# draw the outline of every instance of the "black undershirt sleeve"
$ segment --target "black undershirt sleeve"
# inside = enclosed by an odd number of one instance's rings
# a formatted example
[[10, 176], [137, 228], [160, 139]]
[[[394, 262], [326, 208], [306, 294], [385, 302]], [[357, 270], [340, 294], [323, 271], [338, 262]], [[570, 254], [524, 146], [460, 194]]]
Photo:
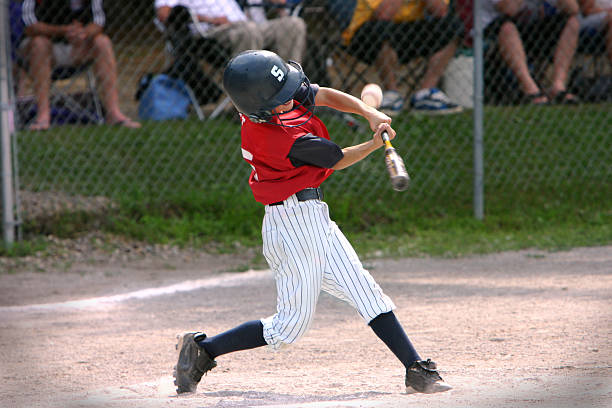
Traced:
[[341, 160], [344, 156], [340, 147], [332, 141], [313, 135], [309, 133], [297, 139], [294, 143], [289, 153], [288, 157], [293, 165], [297, 167], [305, 165], [311, 165], [324, 168], [332, 168], [337, 162]]

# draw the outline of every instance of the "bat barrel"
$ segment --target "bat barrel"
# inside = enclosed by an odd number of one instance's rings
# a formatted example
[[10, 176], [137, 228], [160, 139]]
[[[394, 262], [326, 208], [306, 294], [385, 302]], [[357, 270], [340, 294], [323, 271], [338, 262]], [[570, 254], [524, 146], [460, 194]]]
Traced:
[[391, 177], [391, 183], [394, 190], [398, 191], [402, 191], [407, 190], [410, 184], [410, 179], [408, 175], [406, 174], [402, 174], [404, 175], [400, 175], [393, 177]]
[[386, 164], [390, 177], [392, 186], [394, 190], [398, 191], [402, 191], [406, 190], [409, 186], [410, 182], [410, 178], [405, 168], [404, 163], [402, 159], [397, 153], [393, 147], [390, 147], [385, 150], [385, 160]]

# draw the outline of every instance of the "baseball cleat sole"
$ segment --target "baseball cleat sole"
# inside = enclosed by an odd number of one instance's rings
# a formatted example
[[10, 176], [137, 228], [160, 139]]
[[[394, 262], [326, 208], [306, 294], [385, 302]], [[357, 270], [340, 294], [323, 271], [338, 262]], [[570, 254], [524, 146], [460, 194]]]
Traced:
[[406, 386], [406, 393], [408, 394], [419, 393], [430, 394], [444, 392], [451, 390], [454, 387], [443, 381], [441, 382], [437, 382], [428, 386], [425, 390], [421, 391], [417, 391], [417, 390], [410, 386]]

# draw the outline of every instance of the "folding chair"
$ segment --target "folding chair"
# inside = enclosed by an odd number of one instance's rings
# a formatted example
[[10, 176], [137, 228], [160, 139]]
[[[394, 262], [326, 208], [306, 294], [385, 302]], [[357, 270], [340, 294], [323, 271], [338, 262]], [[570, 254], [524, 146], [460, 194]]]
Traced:
[[304, 63], [305, 70], [313, 75], [315, 82], [322, 83], [329, 82], [329, 85], [346, 92], [350, 93], [357, 82], [368, 82], [365, 78], [368, 66], [346, 52], [342, 42], [341, 33], [350, 23], [356, 4], [356, 0], [310, 0], [302, 2], [299, 9], [300, 16], [307, 22], [309, 29], [309, 48], [307, 52], [309, 57]]
[[[51, 123], [104, 123], [104, 112], [97, 91], [95, 78], [92, 68], [92, 62], [83, 65], [65, 66], [60, 66], [53, 68], [51, 76], [50, 102], [52, 109]], [[9, 6], [10, 15], [11, 53], [17, 76], [28, 72], [28, 65], [18, 53], [19, 44], [24, 32], [24, 25], [22, 19], [22, 6], [20, 1], [11, 0]], [[35, 116], [35, 103], [31, 97], [18, 101], [18, 114], [18, 125], [23, 126]], [[19, 77], [14, 83], [20, 83]]]
[[[185, 86], [188, 92], [190, 101], [193, 108], [199, 120], [204, 120], [205, 116], [195, 95], [192, 88], [185, 82]], [[164, 71], [169, 70], [174, 60], [173, 55], [175, 54], [174, 49], [171, 43], [168, 38], [165, 38], [164, 48], [166, 57], [165, 67]], [[157, 18], [154, 19], [154, 24], [159, 31], [166, 37], [166, 28], [162, 22]]]
[[[202, 83], [203, 78], [208, 78], [207, 73], [202, 71], [203, 75], [198, 75], [197, 81], [193, 80], [194, 76], [192, 71], [197, 72], [209, 64], [210, 78], [214, 77], [214, 72], [225, 63], [229, 51], [213, 39], [208, 38], [202, 33], [196, 40], [188, 28], [190, 23], [197, 29], [197, 20], [190, 10], [185, 7], [178, 6], [173, 8], [166, 25], [157, 18], [153, 19], [155, 26], [164, 35], [164, 45], [166, 57], [165, 72], [171, 76], [183, 79], [187, 87], [193, 107], [199, 119], [204, 120], [205, 116], [200, 106], [199, 94], [203, 92], [193, 88], [196, 82]], [[217, 118], [232, 101], [226, 95], [215, 107], [209, 117]], [[198, 55], [198, 61], [189, 61], [185, 66], [177, 65], [188, 54]], [[213, 90], [213, 99], [216, 94], [221, 95], [221, 91], [214, 82], [210, 82], [208, 88], [215, 86]], [[186, 53], [184, 46], [198, 46], [198, 51]]]
[[612, 67], [609, 62], [606, 47], [606, 32], [592, 30], [580, 34], [576, 56], [574, 60], [573, 67], [570, 77], [569, 84], [571, 88], [583, 101], [590, 102], [607, 102], [612, 101]]
[[[102, 105], [97, 92], [97, 86], [91, 62], [83, 65], [63, 67], [58, 67], [53, 70], [51, 78], [52, 82], [51, 89], [51, 106], [58, 106], [63, 105], [67, 110], [76, 114], [75, 120], [85, 123], [95, 123], [100, 124], [104, 123], [104, 115]], [[78, 92], [84, 88], [78, 84], [79, 77], [84, 77], [86, 84], [86, 92], [83, 99], [83, 94]]]

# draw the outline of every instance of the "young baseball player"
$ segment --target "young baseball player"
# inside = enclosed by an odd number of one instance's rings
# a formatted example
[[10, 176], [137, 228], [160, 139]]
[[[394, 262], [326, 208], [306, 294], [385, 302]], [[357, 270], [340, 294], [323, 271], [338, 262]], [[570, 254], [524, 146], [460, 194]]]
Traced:
[[[266, 206], [262, 230], [264, 255], [275, 275], [277, 290], [277, 312], [270, 317], [251, 321], [210, 338], [200, 332], [187, 333], [179, 338], [179, 353], [175, 376], [178, 393], [194, 392], [203, 374], [216, 366], [216, 358], [227, 353], [268, 345], [275, 349], [297, 341], [307, 330], [312, 321], [319, 293], [323, 290], [351, 304], [364, 320], [397, 357], [406, 368], [405, 384], [407, 392], [434, 393], [452, 389], [440, 376], [433, 361], [420, 358], [393, 312], [395, 305], [363, 267], [351, 245], [330, 217], [319, 186], [334, 172], [355, 164], [382, 146], [381, 132], [386, 129], [391, 139], [395, 137], [390, 118], [356, 98], [340, 91], [311, 84], [299, 65], [291, 60], [287, 63], [274, 53], [261, 50], [250, 50], [239, 54], [230, 60], [224, 71], [223, 86], [241, 115], [242, 156], [252, 168], [249, 183], [256, 200]], [[374, 133], [372, 138], [358, 145], [342, 148], [331, 141], [325, 125], [313, 112], [314, 106], [324, 106], [366, 117]]]

